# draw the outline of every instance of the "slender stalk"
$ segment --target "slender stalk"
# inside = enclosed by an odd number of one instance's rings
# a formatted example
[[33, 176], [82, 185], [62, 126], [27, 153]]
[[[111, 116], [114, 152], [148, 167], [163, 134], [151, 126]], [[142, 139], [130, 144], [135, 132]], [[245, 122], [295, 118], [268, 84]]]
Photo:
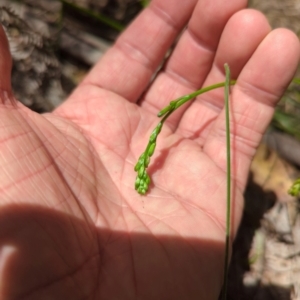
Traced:
[[78, 11], [83, 14], [101, 22], [120, 32], [124, 30], [125, 28], [125, 26], [118, 22], [102, 14], [93, 12], [94, 11], [79, 6], [72, 3], [66, 0], [60, 0], [63, 4]]
[[[198, 90], [190, 94], [186, 95], [185, 95], [170, 102], [170, 104], [164, 108], [158, 113], [158, 117], [161, 117], [171, 110], [173, 111], [175, 110], [187, 102], [193, 99], [199, 95], [217, 88], [224, 87], [226, 83], [225, 82], [221, 82], [221, 83], [214, 84], [204, 88]], [[236, 80], [231, 80], [229, 84], [233, 86], [236, 82]]]
[[228, 275], [229, 263], [229, 253], [231, 242], [231, 235], [230, 237], [231, 229], [231, 160], [230, 129], [229, 106], [229, 100], [230, 78], [230, 70], [228, 64], [224, 65], [226, 77], [225, 82], [225, 101], [226, 135], [226, 143], [227, 165], [227, 201], [226, 224], [225, 248], [224, 271], [223, 285], [222, 296], [222, 300], [226, 300], [227, 296]]

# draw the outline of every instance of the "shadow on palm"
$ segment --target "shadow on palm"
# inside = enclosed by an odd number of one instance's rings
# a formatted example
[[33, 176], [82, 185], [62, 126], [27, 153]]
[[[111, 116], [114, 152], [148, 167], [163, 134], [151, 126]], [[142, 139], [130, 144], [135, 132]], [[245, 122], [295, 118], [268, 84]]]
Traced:
[[179, 237], [161, 234], [156, 236], [146, 233], [115, 231], [97, 227], [93, 224], [54, 210], [26, 204], [22, 205], [8, 205], [2, 208], [0, 217], [1, 263], [1, 288], [2, 297], [6, 299], [43, 299], [49, 297], [55, 299], [133, 299], [142, 297], [144, 299], [199, 299], [199, 295], [217, 297], [221, 282], [221, 276], [216, 277], [211, 274], [213, 270], [221, 268], [223, 245], [212, 240], [205, 240], [190, 238], [184, 240]]

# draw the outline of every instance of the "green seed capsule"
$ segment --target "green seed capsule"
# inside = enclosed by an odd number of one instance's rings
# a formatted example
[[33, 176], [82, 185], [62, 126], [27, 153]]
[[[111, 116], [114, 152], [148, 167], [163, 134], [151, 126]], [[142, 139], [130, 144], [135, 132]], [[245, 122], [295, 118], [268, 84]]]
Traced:
[[143, 181], [143, 185], [142, 185], [145, 190], [146, 192], [148, 188], [148, 184], [147, 183]]
[[139, 187], [137, 191], [139, 194], [143, 195], [147, 192], [146, 191], [143, 187]]
[[153, 143], [156, 142], [157, 137], [157, 133], [156, 130], [154, 130], [151, 135], [149, 139], [149, 143]]
[[157, 133], [158, 135], [161, 131], [163, 124], [162, 122], [159, 122], [157, 126]]
[[147, 153], [150, 158], [153, 154], [156, 146], [156, 143], [152, 143], [149, 148], [148, 151], [148, 153]]
[[161, 122], [159, 122], [155, 129], [153, 131], [149, 139], [150, 144], [151, 143], [154, 143], [156, 141], [157, 137], [160, 132], [162, 128], [163, 123]]
[[172, 110], [175, 108], [177, 101], [178, 100], [174, 100], [170, 102], [169, 105]]
[[146, 169], [148, 167], [150, 162], [150, 158], [151, 157], [147, 156], [144, 163]]
[[162, 117], [164, 115], [171, 109], [170, 106], [168, 106], [164, 108], [157, 114], [158, 117]]
[[143, 176], [143, 180], [148, 184], [146, 185], [149, 185], [151, 181], [149, 175], [145, 172]]
[[145, 182], [142, 178], [140, 181], [140, 186], [143, 187], [144, 186], [144, 182]]
[[142, 164], [141, 165], [140, 161], [138, 161], [135, 166], [134, 168], [134, 172], [135, 170], [137, 172], [140, 168]]
[[144, 165], [145, 157], [145, 153], [146, 152], [142, 153], [138, 160], [138, 161], [135, 166], [134, 169], [136, 172], [139, 170], [142, 165]]
[[137, 177], [135, 183], [135, 190], [139, 190], [138, 189], [140, 185], [140, 181], [141, 181], [139, 177]]
[[138, 177], [141, 178], [142, 178], [145, 170], [145, 167], [143, 166], [142, 165], [138, 171]]

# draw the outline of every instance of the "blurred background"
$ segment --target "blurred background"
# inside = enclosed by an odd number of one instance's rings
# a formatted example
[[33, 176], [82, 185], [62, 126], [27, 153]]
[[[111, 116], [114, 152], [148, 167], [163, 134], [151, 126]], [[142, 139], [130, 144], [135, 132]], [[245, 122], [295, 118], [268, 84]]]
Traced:
[[[238, 236], [235, 241], [230, 273], [229, 293], [228, 298], [233, 300], [250, 299], [300, 300], [300, 199], [290, 196], [287, 192], [294, 180], [300, 176], [300, 79], [293, 82], [279, 103], [272, 122], [257, 152], [252, 164], [245, 196], [245, 210]], [[59, 105], [82, 79], [88, 71], [100, 58], [137, 14], [148, 5], [150, 1], [129, 0], [0, 0], [0, 21], [7, 34], [13, 59], [12, 83], [15, 96], [25, 105], [39, 113], [49, 112]], [[300, 0], [249, 0], [249, 6], [264, 12], [273, 28], [283, 27], [291, 29], [299, 36], [300, 32]], [[300, 71], [294, 76], [300, 78]]]

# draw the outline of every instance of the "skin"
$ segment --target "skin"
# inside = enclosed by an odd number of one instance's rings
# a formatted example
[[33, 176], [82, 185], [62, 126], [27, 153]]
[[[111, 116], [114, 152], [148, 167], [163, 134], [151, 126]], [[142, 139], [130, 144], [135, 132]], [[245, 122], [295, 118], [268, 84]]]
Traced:
[[[223, 64], [227, 62], [237, 83], [231, 90], [231, 117], [233, 208], [232, 226], [234, 235], [238, 227], [243, 207], [243, 193], [251, 160], [273, 113], [274, 107], [292, 78], [299, 60], [299, 41], [293, 33], [284, 29], [271, 30], [264, 16], [259, 12], [245, 8], [247, 3], [243, 0], [162, 1], [153, 0], [150, 6], [141, 13], [65, 102], [51, 114], [38, 115], [14, 100], [10, 86], [10, 56], [3, 30], [0, 31], [0, 89], [1, 93], [0, 120], [0, 299], [7, 299], [194, 299], [217, 299], [222, 285], [225, 231], [226, 165], [225, 126], [222, 89], [204, 95], [179, 110], [166, 123], [158, 139], [158, 145], [148, 170], [153, 180], [148, 196], [139, 196], [134, 189], [135, 174], [133, 167], [146, 145], [151, 132], [158, 122], [156, 113], [172, 99], [213, 83], [224, 81]], [[169, 47], [185, 27], [172, 54], [153, 82], [149, 83]]]

